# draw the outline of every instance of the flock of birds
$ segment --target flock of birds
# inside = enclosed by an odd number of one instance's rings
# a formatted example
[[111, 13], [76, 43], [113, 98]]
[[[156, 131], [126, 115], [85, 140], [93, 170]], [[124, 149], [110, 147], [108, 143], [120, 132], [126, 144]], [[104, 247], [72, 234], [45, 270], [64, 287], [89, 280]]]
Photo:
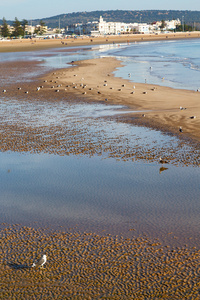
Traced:
[[[33, 263], [32, 267], [40, 266], [41, 268], [46, 262], [46, 255], [43, 255], [37, 262]], [[165, 160], [163, 160], [160, 156], [159, 161], [159, 163], [163, 164], [167, 164], [169, 162]], [[36, 88], [36, 91], [40, 91], [44, 86], [40, 86]], [[182, 133], [183, 133], [183, 130], [181, 125], [179, 128], [179, 132]], [[195, 115], [188, 117], [191, 119], [196, 119], [196, 117]], [[82, 88], [86, 88], [87, 85], [82, 84], [80, 85]], [[135, 93], [135, 86], [133, 86], [133, 91], [130, 93], [133, 94]], [[180, 105], [180, 110], [186, 110], [186, 108], [181, 106]], [[104, 84], [104, 86], [107, 86], [107, 82], [105, 79]], [[59, 87], [63, 86], [60, 84], [56, 86]], [[6, 91], [5, 89], [1, 92], [6, 93]], [[59, 89], [56, 89], [55, 92], [59, 92]], [[156, 89], [155, 86], [152, 90], [154, 91]], [[128, 76], [131, 77], [131, 73], [129, 73]], [[122, 87], [125, 87], [125, 84], [122, 84]], [[21, 87], [18, 87], [18, 90], [21, 90]], [[200, 92], [200, 89], [197, 89], [197, 92]], [[108, 101], [108, 98], [105, 98], [105, 101]], [[142, 117], [145, 117], [145, 114], [142, 114]], [[77, 88], [76, 84], [73, 88]], [[143, 94], [147, 94], [147, 92], [143, 92]], [[28, 91], [25, 91], [26, 94], [28, 94]], [[100, 94], [102, 93], [98, 91], [97, 93]], [[54, 88], [54, 86], [51, 86], [51, 88]], [[118, 89], [118, 91], [121, 91], [121, 89]], [[86, 92], [83, 92], [83, 94], [86, 94]], [[46, 82], [47, 82], [47, 80], [43, 81]], [[69, 84], [68, 86], [65, 87], [69, 87]], [[92, 90], [92, 88], [89, 89]], [[78, 75], [73, 75], [76, 76]], [[56, 74], [55, 72], [54, 74]], [[83, 77], [82, 79], [84, 79]], [[108, 75], [109, 77], [109, 74]], [[112, 87], [111, 88], [112, 90]]]

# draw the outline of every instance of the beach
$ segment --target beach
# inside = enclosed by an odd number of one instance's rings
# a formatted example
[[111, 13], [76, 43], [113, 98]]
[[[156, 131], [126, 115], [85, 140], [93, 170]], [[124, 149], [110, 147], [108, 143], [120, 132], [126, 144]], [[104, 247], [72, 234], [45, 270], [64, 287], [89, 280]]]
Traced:
[[[88, 61], [77, 62], [75, 67], [65, 70], [58, 70], [55, 74], [51, 74], [46, 78], [47, 82], [52, 81], [51, 85], [56, 81], [57, 86], [61, 84], [59, 88], [60, 92], [72, 93], [91, 101], [97, 101], [126, 106], [130, 109], [140, 111], [136, 114], [132, 115], [134, 121], [138, 120], [140, 122], [145, 119], [145, 123], [158, 128], [165, 128], [167, 131], [179, 134], [180, 125], [183, 129], [182, 135], [193, 138], [200, 142], [200, 133], [198, 129], [200, 126], [200, 93], [196, 91], [179, 90], [147, 84], [134, 84], [126, 80], [114, 77], [112, 73], [114, 69], [120, 66], [120, 62], [113, 58], [102, 58]], [[187, 108], [181, 111], [180, 107]], [[193, 116], [197, 117], [194, 119], [190, 118]]]
[[[86, 230], [82, 231], [77, 227], [68, 228], [61, 226], [59, 230], [52, 230], [47, 227], [39, 228], [3, 223], [0, 230], [1, 242], [1, 269], [0, 273], [2, 278], [1, 291], [3, 299], [84, 299], [199, 299], [199, 259], [200, 251], [197, 240], [199, 234], [187, 237], [191, 244], [182, 242], [179, 246], [162, 242], [157, 238], [151, 238], [143, 234], [137, 235], [133, 227], [129, 227], [128, 236], [107, 234], [106, 230], [97, 233]], [[184, 164], [199, 167], [200, 120], [200, 93], [196, 91], [182, 90], [142, 83], [135, 83], [114, 76], [113, 72], [123, 64], [113, 57], [102, 57], [102, 58], [72, 62], [69, 68], [54, 70], [42, 76], [38, 76], [29, 82], [16, 82], [10, 81], [1, 86], [1, 90], [5, 103], [9, 102], [6, 98], [28, 103], [34, 104], [44, 101], [47, 106], [62, 101], [73, 103], [96, 103], [113, 106], [118, 105], [122, 106], [117, 115], [112, 117], [118, 121], [143, 126], [161, 131], [180, 139], [180, 148], [187, 144], [195, 145], [189, 154], [175, 161], [175, 165]], [[88, 134], [81, 135], [81, 131], [74, 126], [68, 133], [61, 125], [56, 126], [56, 130], [50, 126], [25, 126], [16, 115], [16, 124], [12, 125], [9, 120], [2, 123], [1, 140], [1, 152], [15, 151], [25, 153], [32, 152], [68, 156], [74, 154], [78, 156], [85, 154], [90, 156], [102, 155], [104, 143], [100, 138], [99, 143], [83, 143]], [[120, 160], [130, 159], [134, 161], [138, 154], [138, 159], [158, 163], [159, 153], [146, 149], [141, 155], [139, 146], [135, 147], [135, 156], [126, 149], [117, 151], [117, 138], [109, 148], [110, 157]], [[2, 72], [2, 79], [21, 75], [25, 72], [33, 72], [41, 66], [37, 61], [25, 62], [5, 62], [1, 64]], [[66, 41], [67, 45], [57, 41], [52, 42], [47, 46], [46, 41], [36, 41], [38, 51], [47, 47], [64, 47], [63, 51], [68, 51], [73, 44], [77, 46], [94, 43], [102, 44], [102, 38], [97, 41]], [[16, 41], [13, 45], [0, 47], [0, 51], [14, 51], [33, 50], [34, 44], [25, 46], [25, 42]], [[43, 268], [32, 268], [32, 263], [44, 252], [47, 256], [47, 262]], [[176, 154], [172, 146], [165, 155], [165, 159], [172, 163]], [[108, 42], [131, 42], [126, 35], [123, 41], [108, 37]], [[71, 143], [71, 151], [60, 146]], [[174, 234], [170, 231], [166, 234], [176, 241]], [[181, 34], [179, 38], [185, 38]]]
[[62, 47], [64, 48], [80, 46], [87, 45], [87, 46], [107, 44], [116, 43], [129, 43], [149, 41], [172, 40], [187, 39], [200, 38], [200, 32], [196, 32], [183, 32], [156, 34], [124, 34], [119, 36], [113, 35], [92, 37], [88, 36], [67, 38], [65, 39], [45, 39], [41, 38], [33, 39], [35, 38], [29, 39], [10, 40], [0, 41], [0, 52], [7, 52], [28, 51], [32, 51], [58, 47]]

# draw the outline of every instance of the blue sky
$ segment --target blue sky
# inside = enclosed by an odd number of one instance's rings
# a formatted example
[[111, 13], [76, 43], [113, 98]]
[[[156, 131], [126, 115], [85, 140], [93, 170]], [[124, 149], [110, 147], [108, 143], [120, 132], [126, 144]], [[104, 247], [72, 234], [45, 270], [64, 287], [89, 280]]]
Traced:
[[166, 1], [156, 0], [151, 1], [147, 0], [142, 0], [138, 1], [128, 0], [124, 1], [120, 0], [100, 0], [102, 1], [86, 0], [87, 1], [79, 0], [70, 1], [62, 0], [0, 0], [0, 20], [4, 17], [8, 20], [13, 20], [16, 16], [19, 20], [26, 19], [33, 19], [49, 17], [61, 14], [82, 11], [107, 10], [113, 10], [117, 9], [121, 10], [147, 10], [151, 9], [168, 10], [196, 10], [200, 11], [200, 0], [192, 0], [188, 1], [184, 0], [170, 0]]

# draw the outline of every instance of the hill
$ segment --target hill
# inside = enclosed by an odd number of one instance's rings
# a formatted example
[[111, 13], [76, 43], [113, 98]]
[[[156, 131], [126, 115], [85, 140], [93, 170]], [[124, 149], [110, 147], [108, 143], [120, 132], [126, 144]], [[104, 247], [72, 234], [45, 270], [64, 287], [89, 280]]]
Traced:
[[[82, 12], [63, 14], [56, 16], [48, 18], [43, 19], [47, 26], [52, 27], [58, 27], [59, 17], [60, 19], [60, 27], [64, 27], [71, 24], [78, 23], [85, 23], [94, 21], [98, 21], [101, 15], [105, 21], [132, 23], [137, 22], [151, 23], [155, 21], [168, 20], [177, 19], [178, 17], [181, 21], [184, 15], [184, 22], [188, 24], [192, 24], [195, 22], [200, 24], [200, 11], [188, 11], [166, 10], [145, 10], [141, 11], [117, 10], [111, 10], [109, 11], [102, 11]], [[38, 23], [40, 19], [32, 21], [34, 25]]]
[[[137, 11], [129, 10], [111, 10], [107, 11], [100, 11], [68, 13], [63, 14], [42, 19], [48, 27], [55, 28], [59, 26], [59, 18], [60, 20], [60, 26], [63, 27], [76, 23], [85, 23], [94, 21], [98, 21], [101, 15], [105, 21], [110, 22], [108, 21], [119, 22], [132, 23], [136, 22], [151, 23], [155, 21], [170, 20], [179, 18], [182, 22], [183, 19], [185, 23], [188, 24], [200, 23], [200, 11], [162, 10], [142, 10]], [[31, 21], [33, 26], [39, 23], [41, 19], [36, 19]], [[12, 24], [13, 21], [7, 21], [8, 24]]]

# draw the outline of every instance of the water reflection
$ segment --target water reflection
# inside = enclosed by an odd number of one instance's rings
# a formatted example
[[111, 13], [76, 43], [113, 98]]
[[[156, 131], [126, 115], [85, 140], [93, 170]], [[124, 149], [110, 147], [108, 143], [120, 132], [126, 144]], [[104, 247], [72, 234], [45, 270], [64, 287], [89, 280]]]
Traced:
[[[199, 214], [200, 210], [198, 186], [200, 178], [199, 170], [192, 168], [178, 168], [170, 166], [168, 171], [159, 176], [157, 164], [134, 163], [118, 162], [112, 159], [103, 160], [99, 157], [90, 158], [86, 157], [80, 159], [75, 157], [48, 155], [25, 155], [14, 153], [0, 153], [1, 161], [1, 167], [0, 172], [1, 182], [0, 219], [4, 222], [31, 224], [36, 221], [41, 225], [46, 225], [56, 229], [59, 225], [66, 226], [71, 226], [75, 224], [87, 230], [106, 229], [117, 235], [119, 228], [127, 235], [130, 228], [135, 228], [137, 234], [147, 232], [154, 236], [161, 237], [172, 231], [179, 239], [189, 235], [193, 238], [193, 243], [200, 229]], [[9, 168], [11, 172], [7, 173]]]

